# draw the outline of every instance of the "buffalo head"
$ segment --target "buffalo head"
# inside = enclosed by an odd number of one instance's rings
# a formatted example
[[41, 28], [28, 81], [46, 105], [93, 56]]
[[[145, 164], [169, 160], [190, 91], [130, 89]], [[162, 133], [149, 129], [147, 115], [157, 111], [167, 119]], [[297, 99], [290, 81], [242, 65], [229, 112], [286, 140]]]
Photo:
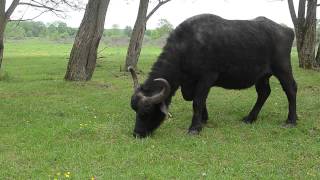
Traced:
[[[131, 73], [133, 79], [134, 85], [134, 93], [131, 98], [131, 105], [132, 109], [136, 112], [136, 119], [135, 126], [133, 134], [134, 137], [143, 138], [149, 135], [151, 135], [154, 130], [159, 127], [165, 118], [167, 114], [167, 105], [165, 102], [166, 98], [170, 95], [170, 84], [165, 79], [159, 78], [153, 80], [153, 83], [158, 83], [160, 89], [149, 89], [148, 87], [139, 85], [136, 73], [132, 67], [127, 68]], [[157, 86], [152, 86], [155, 87]]]

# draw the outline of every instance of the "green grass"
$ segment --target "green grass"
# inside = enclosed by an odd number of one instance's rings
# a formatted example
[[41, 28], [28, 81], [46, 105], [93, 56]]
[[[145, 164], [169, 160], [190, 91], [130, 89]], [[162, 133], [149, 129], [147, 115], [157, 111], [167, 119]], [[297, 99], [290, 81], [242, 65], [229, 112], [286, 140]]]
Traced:
[[[126, 48], [107, 48], [102, 55], [106, 58], [100, 59], [92, 81], [85, 83], [63, 81], [67, 60], [71, 45], [34, 41], [6, 42], [5, 56], [0, 84], [0, 179], [89, 179], [93, 177], [100, 179], [320, 179], [320, 73], [297, 68], [297, 54], [293, 53], [294, 74], [298, 84], [298, 127], [290, 129], [280, 128], [287, 116], [287, 99], [275, 77], [271, 79], [272, 92], [255, 124], [247, 125], [240, 121], [249, 111], [256, 101], [256, 94], [254, 88], [240, 91], [225, 90], [220, 88], [213, 88], [208, 99], [209, 123], [199, 136], [190, 136], [186, 134], [192, 115], [191, 103], [184, 101], [179, 90], [174, 98], [170, 109], [174, 117], [166, 121], [151, 138], [137, 140], [132, 137], [135, 115], [128, 104], [132, 91], [132, 81], [129, 75], [119, 71], [126, 55]], [[139, 66], [144, 72], [139, 78], [144, 79], [152, 64], [162, 49], [148, 47], [143, 49]]]

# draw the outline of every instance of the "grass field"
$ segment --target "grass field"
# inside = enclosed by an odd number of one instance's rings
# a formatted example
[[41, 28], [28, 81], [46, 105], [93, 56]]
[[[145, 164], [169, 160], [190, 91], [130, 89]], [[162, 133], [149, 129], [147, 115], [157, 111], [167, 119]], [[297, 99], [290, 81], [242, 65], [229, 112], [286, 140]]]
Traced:
[[[298, 85], [298, 113], [299, 119], [297, 128], [287, 129], [281, 127], [287, 116], [287, 99], [277, 80], [273, 77], [271, 81], [272, 92], [255, 124], [247, 125], [240, 121], [249, 111], [256, 101], [256, 94], [254, 88], [241, 91], [236, 91], [213, 88], [208, 99], [209, 123], [199, 136], [190, 136], [186, 133], [191, 121], [192, 104], [183, 100], [179, 90], [170, 108], [173, 118], [168, 120], [149, 138], [140, 140], [132, 137], [135, 115], [128, 104], [132, 91], [131, 77], [119, 70], [125, 58], [126, 48], [107, 48], [102, 55], [106, 58], [100, 59], [92, 81], [85, 83], [64, 82], [63, 78], [71, 45], [34, 41], [6, 42], [5, 58], [0, 83], [0, 179], [199, 179], [320, 179], [320, 73], [297, 69], [297, 54], [293, 53], [294, 74]], [[140, 61], [140, 68], [144, 71], [140, 78], [145, 78], [150, 67], [162, 49], [147, 47], [143, 49]]]

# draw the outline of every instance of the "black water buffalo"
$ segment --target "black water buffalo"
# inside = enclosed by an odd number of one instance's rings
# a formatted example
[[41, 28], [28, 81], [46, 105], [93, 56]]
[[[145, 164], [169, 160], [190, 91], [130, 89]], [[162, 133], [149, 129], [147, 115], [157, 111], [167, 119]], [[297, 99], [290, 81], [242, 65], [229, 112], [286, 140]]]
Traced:
[[296, 98], [297, 86], [292, 74], [291, 59], [290, 55], [294, 36], [293, 30], [278, 24], [264, 17], [259, 17], [252, 20], [227, 20], [217, 16], [209, 14], [203, 14], [188, 19], [178, 26], [171, 34], [167, 40], [162, 52], [154, 64], [148, 77], [144, 83], [139, 85], [134, 70], [129, 68], [133, 77], [135, 86], [135, 91], [131, 100], [131, 106], [136, 112], [136, 121], [134, 132], [134, 137], [145, 137], [151, 134], [164, 120], [172, 97], [180, 86], [184, 100], [193, 101], [193, 113], [192, 122], [189, 129], [189, 133], [194, 134], [199, 133], [209, 117], [206, 106], [206, 100], [211, 87], [216, 86], [228, 89], [244, 89], [255, 85], [258, 97], [252, 111], [242, 120], [247, 123], [251, 123], [255, 121], [262, 107], [270, 93], [269, 78], [273, 75], [280, 81], [281, 85], [287, 96], [289, 104], [289, 111], [286, 123], [289, 126], [296, 125]]

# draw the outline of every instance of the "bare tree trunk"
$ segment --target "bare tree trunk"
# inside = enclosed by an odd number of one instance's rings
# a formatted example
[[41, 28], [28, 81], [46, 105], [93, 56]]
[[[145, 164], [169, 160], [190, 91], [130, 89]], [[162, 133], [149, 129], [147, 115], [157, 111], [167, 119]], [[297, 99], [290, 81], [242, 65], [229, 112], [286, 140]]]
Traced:
[[4, 0], [0, 0], [0, 71], [1, 69], [2, 62], [3, 58], [4, 46], [4, 32], [6, 24], [5, 7], [6, 1]]
[[1, 69], [2, 64], [4, 49], [4, 32], [6, 24], [6, 22], [2, 20], [0, 20], [0, 71]]
[[151, 11], [147, 14], [148, 8], [149, 0], [140, 0], [139, 10], [138, 11], [138, 15], [132, 32], [130, 41], [129, 46], [127, 52], [126, 60], [124, 70], [127, 71], [129, 66], [131, 66], [137, 69], [137, 65], [139, 58], [142, 46], [144, 36], [146, 28], [146, 24], [148, 20], [161, 6], [167, 3], [172, 0], [158, 0], [158, 4], [154, 7], [153, 7]]
[[[299, 62], [299, 67], [307, 69], [312, 69], [316, 58], [315, 59], [316, 37], [316, 16], [317, 0], [299, 0], [298, 15], [297, 17], [294, 9], [293, 0], [288, 0], [288, 3], [291, 16], [294, 25], [296, 37], [297, 47]], [[307, 4], [307, 13], [306, 10], [306, 2]]]
[[147, 15], [149, 0], [140, 0], [140, 2], [138, 14], [132, 33], [129, 45], [127, 52], [125, 67], [125, 71], [127, 70], [129, 66], [134, 66], [132, 67], [136, 68], [137, 64], [140, 54], [145, 31], [146, 27]]
[[67, 69], [65, 76], [65, 80], [76, 81], [85, 81], [90, 80], [93, 74], [96, 64], [97, 55], [97, 51], [101, 37], [103, 33], [106, 14], [110, 0], [89, 0], [88, 5], [87, 3], [85, 14], [75, 39], [73, 47], [71, 52], [69, 61]]
[[313, 66], [316, 68], [320, 68], [320, 45], [319, 43], [318, 48], [315, 61]]
[[306, 17], [304, 25], [304, 36], [300, 52], [302, 60], [302, 68], [308, 69], [312, 69], [313, 68], [313, 64], [315, 60], [316, 37], [316, 14], [317, 4], [317, 0], [308, 0], [307, 14]]
[[8, 9], [7, 10], [6, 12], [5, 8], [6, 4], [6, 0], [0, 0], [0, 68], [1, 70], [2, 60], [3, 62], [4, 44], [4, 34], [5, 28], [7, 23], [10, 18], [10, 17], [18, 5], [20, 0], [13, 0]]

